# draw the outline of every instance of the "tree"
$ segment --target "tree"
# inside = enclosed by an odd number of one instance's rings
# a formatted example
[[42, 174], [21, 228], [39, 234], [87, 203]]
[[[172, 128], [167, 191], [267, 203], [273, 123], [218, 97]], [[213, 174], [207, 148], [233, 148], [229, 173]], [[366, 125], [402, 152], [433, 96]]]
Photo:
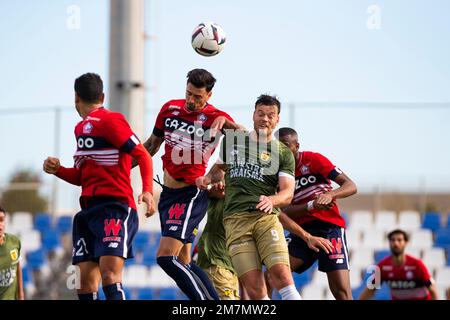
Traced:
[[39, 175], [31, 170], [25, 169], [20, 169], [11, 176], [8, 186], [1, 196], [1, 204], [8, 212], [25, 211], [33, 213], [41, 212], [47, 210], [48, 202], [46, 198], [42, 197], [39, 193], [39, 189], [42, 183]]

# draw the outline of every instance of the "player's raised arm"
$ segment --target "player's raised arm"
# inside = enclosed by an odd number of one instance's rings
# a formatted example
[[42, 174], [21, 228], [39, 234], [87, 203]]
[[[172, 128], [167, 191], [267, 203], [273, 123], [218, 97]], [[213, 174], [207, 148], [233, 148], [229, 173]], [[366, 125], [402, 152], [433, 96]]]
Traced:
[[81, 186], [81, 173], [79, 169], [75, 168], [66, 168], [61, 165], [59, 158], [49, 157], [43, 163], [43, 171], [49, 174], [53, 174], [61, 179], [74, 185]]

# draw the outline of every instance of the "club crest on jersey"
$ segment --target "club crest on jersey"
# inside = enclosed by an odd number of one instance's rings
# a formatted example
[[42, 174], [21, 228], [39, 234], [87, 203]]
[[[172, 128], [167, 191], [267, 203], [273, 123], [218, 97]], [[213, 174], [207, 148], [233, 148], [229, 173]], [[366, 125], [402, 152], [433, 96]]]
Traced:
[[14, 262], [14, 261], [18, 260], [19, 256], [18, 251], [15, 247], [15, 249], [11, 250], [10, 253], [11, 260]]
[[90, 134], [93, 128], [93, 125], [89, 122], [87, 123], [83, 126], [83, 133], [88, 134]]
[[409, 271], [406, 273], [406, 278], [408, 279], [412, 279], [414, 276], [413, 272]]
[[207, 119], [206, 115], [202, 113], [198, 116], [197, 120], [200, 122], [205, 122]]
[[270, 153], [268, 152], [262, 152], [260, 156], [260, 158], [261, 160], [266, 162], [270, 160]]
[[301, 173], [303, 174], [307, 174], [311, 171], [309, 171], [309, 167], [305, 165], [303, 165], [300, 170], [301, 170]]

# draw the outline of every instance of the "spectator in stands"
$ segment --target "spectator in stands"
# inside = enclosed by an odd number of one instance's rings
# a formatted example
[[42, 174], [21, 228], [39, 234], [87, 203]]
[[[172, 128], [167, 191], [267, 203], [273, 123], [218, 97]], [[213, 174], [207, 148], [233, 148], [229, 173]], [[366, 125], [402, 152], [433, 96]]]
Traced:
[[19, 238], [9, 233], [5, 233], [6, 223], [6, 211], [0, 206], [0, 300], [24, 300], [24, 296], [22, 276], [22, 271], [20, 263], [21, 244]]
[[366, 300], [370, 299], [374, 296], [377, 283], [387, 282], [391, 290], [391, 296], [393, 300], [438, 300], [437, 290], [433, 280], [427, 268], [421, 260], [405, 253], [405, 249], [409, 238], [407, 233], [399, 228], [390, 232], [388, 236], [390, 248], [392, 255], [387, 257], [380, 261], [377, 265], [379, 269], [378, 278], [376, 273], [373, 281], [369, 282], [359, 298], [361, 300]]

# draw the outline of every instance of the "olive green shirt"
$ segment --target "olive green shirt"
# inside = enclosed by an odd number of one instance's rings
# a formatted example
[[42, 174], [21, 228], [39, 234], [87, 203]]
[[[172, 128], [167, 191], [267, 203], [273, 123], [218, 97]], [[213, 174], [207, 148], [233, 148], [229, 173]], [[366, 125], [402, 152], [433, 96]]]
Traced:
[[[250, 138], [249, 133], [234, 133], [235, 137], [225, 136], [222, 142], [220, 161], [226, 166], [225, 175], [225, 194], [224, 217], [227, 217], [236, 213], [255, 211], [261, 195], [269, 196], [277, 194], [279, 176], [285, 175], [294, 178], [295, 164], [295, 160], [291, 151], [283, 144], [279, 140], [274, 139], [267, 143], [259, 143]], [[271, 213], [279, 214], [279, 209], [275, 207]]]
[[226, 247], [225, 231], [223, 223], [223, 211], [224, 199], [209, 198], [209, 203], [207, 213], [208, 215], [206, 224], [197, 246], [198, 252], [197, 264], [202, 268], [206, 269], [212, 265], [221, 266], [235, 273], [230, 256]]
[[21, 244], [19, 238], [11, 234], [5, 233], [4, 242], [0, 246], [0, 300], [13, 300], [17, 299], [18, 287], [17, 275], [18, 271], [18, 265], [20, 256]]

